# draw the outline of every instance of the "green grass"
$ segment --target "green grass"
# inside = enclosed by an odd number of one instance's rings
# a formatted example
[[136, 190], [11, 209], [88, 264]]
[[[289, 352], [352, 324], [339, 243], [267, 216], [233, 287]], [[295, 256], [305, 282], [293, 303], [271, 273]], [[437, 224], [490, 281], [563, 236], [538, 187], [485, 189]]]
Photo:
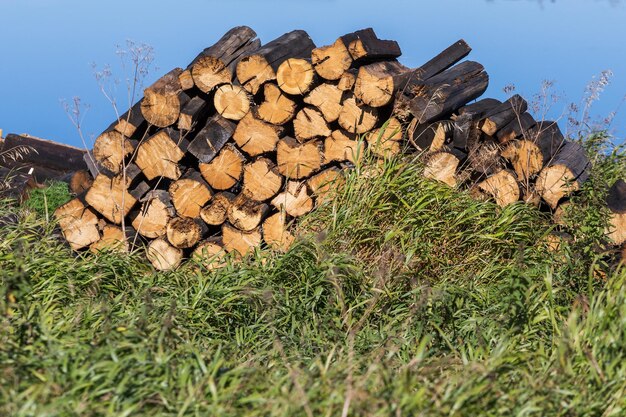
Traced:
[[[551, 253], [543, 242], [552, 229], [546, 215], [522, 203], [501, 209], [492, 204], [474, 201], [468, 195], [420, 178], [421, 167], [415, 160], [387, 161], [381, 175], [363, 179], [368, 174], [363, 167], [353, 171], [339, 197], [304, 220], [299, 242], [284, 256], [263, 249], [244, 261], [210, 273], [193, 264], [169, 273], [155, 273], [139, 255], [75, 255], [60, 243], [53, 225], [31, 210], [4, 204], [1, 212], [18, 212], [21, 223], [0, 229], [0, 415], [15, 416], [223, 416], [408, 416], [421, 415], [618, 416], [626, 414], [626, 270], [613, 268], [608, 257], [577, 242]], [[579, 200], [573, 220], [584, 222], [577, 237], [589, 245], [600, 242], [602, 185], [620, 172], [625, 159], [621, 150], [613, 159], [604, 157], [594, 173], [595, 190]]]

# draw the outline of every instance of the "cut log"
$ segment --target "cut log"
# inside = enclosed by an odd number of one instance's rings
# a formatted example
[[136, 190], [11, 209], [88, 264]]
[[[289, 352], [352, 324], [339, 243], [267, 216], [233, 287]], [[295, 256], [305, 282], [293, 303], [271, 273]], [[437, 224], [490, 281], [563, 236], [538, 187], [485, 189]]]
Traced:
[[212, 270], [223, 267], [226, 265], [225, 257], [226, 253], [221, 237], [212, 237], [198, 244], [191, 256], [192, 260], [201, 265], [208, 270]]
[[318, 205], [327, 201], [335, 197], [338, 189], [345, 183], [345, 179], [340, 169], [336, 167], [331, 167], [313, 176], [306, 181], [306, 184], [310, 191], [316, 198], [316, 202]]
[[302, 179], [314, 173], [320, 169], [322, 161], [322, 155], [319, 142], [315, 141], [311, 141], [301, 144], [293, 138], [285, 137], [278, 142], [277, 151], [277, 161], [279, 173], [287, 178], [296, 179]]
[[392, 117], [379, 128], [376, 128], [366, 135], [368, 146], [372, 153], [381, 157], [390, 157], [400, 153], [400, 142], [403, 137], [403, 129], [401, 123], [394, 117]]
[[171, 202], [171, 196], [166, 190], [154, 190], [147, 193], [141, 200], [142, 205], [139, 211], [132, 220], [132, 227], [142, 236], [152, 239], [161, 237], [166, 235], [167, 225], [171, 219], [175, 216], [175, 210]]
[[255, 117], [252, 111], [250, 112], [240, 120], [233, 134], [233, 138], [235, 142], [244, 152], [253, 157], [269, 152], [275, 151], [276, 147], [281, 131], [277, 126], [265, 122]]
[[279, 65], [276, 75], [277, 83], [281, 90], [288, 94], [297, 95], [303, 95], [310, 91], [317, 82], [316, 78], [316, 74], [309, 59], [297, 58], [289, 58]]
[[468, 164], [471, 169], [480, 174], [489, 175], [493, 174], [505, 168], [505, 162], [501, 156], [501, 150], [499, 145], [495, 139], [491, 138], [485, 138], [481, 141], [472, 143], [469, 148], [468, 157]]
[[452, 187], [457, 186], [457, 180], [456, 171], [461, 162], [465, 159], [465, 155], [461, 152], [456, 150], [452, 150], [448, 152], [437, 152], [430, 155], [426, 162], [424, 173], [424, 177], [442, 182]]
[[[275, 164], [270, 160], [266, 158], [260, 158], [252, 163], [248, 164], [244, 167], [242, 194], [255, 201], [260, 202], [268, 200], [276, 195], [282, 186], [283, 182], [283, 178], [280, 174]], [[233, 221], [230, 222], [238, 227]]]
[[358, 69], [351, 69], [344, 72], [339, 79], [337, 84], [337, 88], [342, 91], [351, 91], [355, 85], [357, 74]]
[[227, 219], [228, 211], [235, 197], [234, 194], [227, 192], [221, 192], [216, 194], [215, 194], [208, 204], [201, 210], [200, 215], [203, 221], [209, 225], [214, 226], [218, 226], [224, 223]]
[[504, 207], [520, 200], [521, 194], [519, 185], [516, 177], [513, 172], [506, 170], [501, 170], [490, 176], [488, 178], [477, 184], [478, 188], [492, 197], [499, 206]]
[[324, 158], [324, 164], [335, 162], [341, 162], [348, 161], [355, 164], [361, 160], [365, 152], [365, 146], [364, 141], [358, 139], [356, 135], [340, 130], [334, 130], [331, 135], [324, 140], [324, 150], [323, 154]]
[[211, 109], [208, 102], [204, 98], [197, 96], [192, 98], [189, 102], [187, 102], [181, 110], [177, 126], [180, 131], [189, 131], [196, 128], [197, 123], [205, 117], [209, 113]]
[[189, 66], [195, 85], [206, 94], [219, 85], [231, 83], [236, 66], [241, 57], [254, 51], [260, 47], [260, 41], [256, 39], [257, 35], [252, 29], [246, 26], [241, 26], [233, 28], [229, 31], [216, 43], [199, 54]]
[[103, 174], [99, 174], [95, 179], [93, 184], [87, 193], [85, 197], [86, 202], [109, 221], [115, 224], [121, 224], [122, 220], [130, 211], [137, 201], [128, 191], [128, 185], [124, 183], [123, 179], [119, 176], [111, 178]]
[[[46, 179], [36, 174], [43, 168], [47, 168], [62, 173], [71, 172], [88, 168], [83, 158], [87, 154], [86, 150], [66, 145], [24, 134], [25, 135], [8, 134], [0, 144], [0, 165], [7, 168], [20, 167], [34, 168], [34, 174], [39, 182]], [[12, 153], [17, 158], [11, 158]]]
[[574, 142], [566, 142], [548, 164], [540, 172], [536, 182], [536, 187], [538, 192], [551, 208], [556, 208], [560, 199], [578, 190], [590, 175], [589, 161], [582, 146]]
[[181, 87], [184, 91], [192, 89], [195, 85], [192, 74], [190, 69], [189, 68], [187, 69], [182, 71], [179, 75], [179, 79], [181, 86]]
[[606, 232], [612, 244], [620, 246], [626, 242], [626, 182], [621, 179], [614, 183], [612, 187], [609, 190], [606, 201], [610, 212], [609, 225]]
[[295, 239], [295, 237], [288, 230], [286, 215], [285, 211], [281, 211], [272, 215], [265, 220], [262, 227], [263, 239], [269, 247], [275, 250], [283, 252], [287, 252]]
[[472, 120], [478, 120], [482, 119], [496, 108], [502, 104], [502, 102], [496, 99], [490, 98], [485, 98], [475, 102], [461, 107], [458, 111], [458, 115], [471, 115]]
[[565, 139], [556, 122], [548, 121], [539, 124], [534, 128], [524, 133], [523, 140], [513, 141], [502, 151], [502, 156], [510, 161], [513, 166], [516, 173], [520, 180], [527, 180], [541, 171], [541, 170], [553, 157], [564, 144]]
[[567, 226], [567, 222], [569, 221], [569, 217], [572, 209], [573, 209], [573, 204], [569, 201], [561, 202], [555, 210], [552, 216], [552, 221], [556, 224], [560, 226]]
[[210, 118], [204, 128], [198, 132], [188, 147], [188, 151], [198, 159], [202, 163], [206, 164], [211, 162], [232, 136], [235, 130], [235, 124], [219, 115], [215, 115], [214, 117]]
[[262, 120], [275, 125], [282, 125], [286, 123], [294, 117], [296, 112], [296, 103], [285, 95], [275, 84], [267, 83], [264, 87], [264, 101], [258, 106], [258, 117]]
[[276, 72], [281, 64], [286, 60], [290, 58], [309, 58], [315, 46], [308, 34], [302, 30], [296, 30], [285, 34], [263, 46], [252, 54], [241, 59], [237, 66], [236, 70], [237, 78], [241, 85], [250, 93], [256, 94], [264, 83], [276, 79]]
[[110, 128], [97, 137], [94, 143], [93, 156], [99, 165], [104, 168], [112, 174], [117, 174], [121, 172], [125, 160], [134, 150], [138, 142], [130, 140], [117, 131]]
[[72, 200], [56, 209], [54, 215], [60, 226], [63, 236], [73, 250], [78, 250], [86, 247], [100, 240], [100, 233], [98, 229], [98, 218], [95, 212], [80, 200], [76, 198]]
[[374, 107], [381, 107], [391, 103], [395, 93], [400, 88], [396, 80], [401, 74], [410, 73], [410, 69], [394, 60], [377, 62], [359, 68], [354, 87], [354, 95], [365, 104]]
[[163, 177], [175, 180], [180, 177], [181, 171], [178, 163], [183, 157], [188, 144], [184, 140], [180, 143], [174, 142], [167, 130], [161, 130], [156, 134], [147, 139], [138, 147], [135, 162], [143, 172], [148, 181], [159, 177]]
[[289, 181], [284, 192], [277, 195], [270, 203], [279, 210], [284, 211], [292, 217], [299, 217], [310, 212], [313, 208], [313, 199], [309, 196], [307, 188], [304, 183], [302, 183], [295, 181]]
[[148, 246], [146, 255], [148, 259], [154, 267], [156, 269], [160, 271], [168, 271], [177, 268], [183, 260], [183, 251], [180, 249], [173, 246], [164, 238], [159, 238], [152, 241]]
[[[506, 143], [511, 141], [517, 138], [524, 136], [524, 133], [536, 125], [536, 122], [532, 116], [527, 112], [525, 112], [517, 116], [510, 122], [497, 132], [497, 138], [500, 143]], [[544, 121], [544, 125], [546, 124]]]
[[321, 77], [328, 80], [337, 80], [350, 68], [353, 60], [345, 44], [341, 38], [339, 38], [331, 45], [316, 48], [311, 52], [312, 64], [317, 74]]
[[90, 173], [86, 170], [79, 170], [70, 175], [68, 183], [71, 194], [77, 195], [82, 194], [88, 190], [92, 186], [93, 182], [93, 178]]
[[[470, 53], [471, 49], [464, 40], [459, 40], [447, 48], [435, 57], [417, 69], [411, 70], [396, 63], [390, 65], [377, 63], [360, 68], [355, 85], [355, 95], [365, 103], [374, 107], [380, 107], [391, 103], [396, 93], [407, 93], [410, 97], [413, 90], [431, 78], [441, 73], [454, 65]], [[426, 122], [421, 119], [421, 123]]]
[[222, 229], [224, 249], [229, 253], [235, 253], [240, 256], [244, 256], [253, 250], [261, 244], [262, 240], [261, 232], [258, 228], [254, 230], [246, 232], [238, 230], [238, 229], [226, 223], [222, 226]]
[[156, 81], [156, 82], [144, 90], [144, 97], [140, 105], [142, 114], [149, 124], [159, 127], [166, 127], [171, 125], [176, 122], [179, 116], [181, 108], [181, 99], [185, 100], [188, 96], [183, 92], [179, 78], [182, 68], [175, 68]]
[[514, 95], [487, 114], [484, 120], [483, 120], [481, 129], [488, 135], [493, 136], [501, 129], [516, 118], [522, 115], [527, 109], [527, 103], [520, 95]]
[[350, 96], [343, 101], [342, 109], [339, 115], [338, 120], [339, 125], [348, 132], [360, 134], [365, 133], [373, 129], [378, 121], [378, 111], [372, 107], [364, 105], [358, 105], [354, 97]]
[[428, 123], [452, 113], [469, 102], [482, 95], [487, 89], [489, 78], [482, 65], [472, 61], [465, 61], [443, 72], [412, 88], [411, 93], [416, 96], [408, 102], [408, 107], [412, 115], [417, 118], [419, 124]]
[[444, 120], [435, 122], [422, 125], [418, 125], [413, 128], [410, 127], [408, 134], [410, 138], [410, 143], [420, 152], [434, 152], [444, 150], [445, 145], [451, 140], [454, 133], [454, 123], [448, 120]]
[[225, 190], [230, 188], [236, 184], [241, 177], [243, 169], [244, 157], [232, 144], [227, 144], [221, 151], [209, 164], [201, 163], [199, 165], [200, 171], [203, 177], [212, 188], [218, 190]]
[[102, 229], [102, 237], [96, 242], [90, 245], [90, 252], [97, 253], [102, 251], [129, 252], [129, 245], [124, 231], [120, 227], [106, 224]]
[[211, 198], [212, 194], [208, 185], [198, 171], [189, 170], [184, 177], [174, 182], [170, 185], [169, 190], [173, 205], [180, 216], [194, 218], [199, 218], [201, 210]]
[[214, 98], [214, 102], [215, 108], [220, 115], [227, 119], [235, 121], [239, 121], [249, 112], [250, 108], [251, 97], [247, 93], [242, 87], [230, 84], [226, 84], [217, 88]]
[[401, 55], [401, 51], [397, 42], [392, 40], [382, 40], [378, 38], [372, 28], [366, 28], [343, 37], [344, 43], [348, 40], [350, 40], [347, 45], [349, 53], [354, 61], [360, 60], [389, 59], [397, 58]]
[[231, 224], [241, 231], [251, 231], [257, 228], [261, 223], [269, 209], [267, 204], [252, 200], [242, 193], [237, 196], [232, 202], [227, 213], [227, 217], [230, 224]]
[[141, 111], [142, 100], [140, 100], [127, 111], [118, 118], [112, 125], [113, 129], [120, 133], [126, 138], [139, 138], [147, 126], [146, 120]]
[[333, 84], [323, 83], [314, 89], [304, 98], [304, 102], [316, 107], [322, 114], [327, 123], [331, 123], [337, 120], [342, 108], [341, 99], [342, 101], [343, 91]]
[[321, 112], [313, 108], [305, 107], [298, 112], [293, 122], [295, 135], [296, 139], [302, 143], [315, 138], [330, 136], [331, 131]]
[[202, 238], [203, 234], [206, 230], [206, 226], [198, 220], [185, 217], [173, 217], [168, 223], [166, 229], [167, 241], [176, 248], [184, 249], [194, 247]]

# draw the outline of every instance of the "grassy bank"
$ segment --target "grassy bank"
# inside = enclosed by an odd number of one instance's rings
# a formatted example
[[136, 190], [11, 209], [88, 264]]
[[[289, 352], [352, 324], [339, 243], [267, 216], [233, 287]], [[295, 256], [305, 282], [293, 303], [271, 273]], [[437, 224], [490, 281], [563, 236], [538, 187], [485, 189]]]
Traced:
[[388, 161], [378, 176], [364, 169], [353, 171], [338, 198], [311, 215], [301, 224], [302, 237], [286, 255], [261, 250], [248, 259], [211, 273], [189, 264], [172, 273], [155, 273], [138, 255], [75, 255], [57, 241], [53, 225], [44, 219], [49, 205], [17, 208], [6, 201], [0, 216], [17, 212], [21, 222], [0, 228], [0, 416], [94, 416], [195, 415], [254, 416], [567, 415], [625, 415], [626, 404], [626, 271], [612, 266], [610, 254], [599, 252], [606, 218], [601, 205], [607, 183], [626, 172], [624, 150], [607, 152], [603, 136], [585, 142], [597, 166], [581, 197], [576, 198], [568, 220], [575, 240], [552, 252], [544, 239], [553, 229], [546, 214], [521, 203], [501, 209], [490, 203], [474, 201], [468, 195], [420, 178], [421, 166], [414, 160]]

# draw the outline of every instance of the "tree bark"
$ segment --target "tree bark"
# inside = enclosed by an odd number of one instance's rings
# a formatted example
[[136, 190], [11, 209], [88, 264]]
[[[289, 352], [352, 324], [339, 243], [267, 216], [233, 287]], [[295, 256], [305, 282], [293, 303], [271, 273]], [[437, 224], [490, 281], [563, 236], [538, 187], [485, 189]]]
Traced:
[[199, 131], [188, 147], [188, 151], [198, 159], [202, 163], [206, 164], [212, 161], [232, 136], [235, 130], [235, 124], [219, 115], [214, 115], [207, 123], [202, 130]]

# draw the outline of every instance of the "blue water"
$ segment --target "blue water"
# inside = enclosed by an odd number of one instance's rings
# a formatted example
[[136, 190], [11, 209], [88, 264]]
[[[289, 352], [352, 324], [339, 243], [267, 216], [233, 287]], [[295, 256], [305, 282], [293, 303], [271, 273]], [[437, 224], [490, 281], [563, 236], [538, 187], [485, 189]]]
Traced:
[[[82, 142], [59, 101], [77, 96], [90, 106], [81, 123], [87, 146], [115, 117], [110, 103], [104, 98], [92, 73], [91, 63], [112, 65], [113, 74], [123, 81], [115, 94], [122, 108], [127, 97], [123, 85], [126, 75], [118, 64], [115, 46], [131, 39], [154, 47], [155, 63], [160, 69], [149, 74], [147, 84], [174, 67], [184, 66], [201, 50], [216, 40], [230, 27], [244, 24], [252, 26], [264, 42], [295, 28], [306, 29], [318, 45], [330, 44], [341, 34], [365, 27], [374, 27], [380, 37], [398, 40], [403, 50], [402, 62], [408, 66], [419, 66], [457, 39], [464, 38], [474, 49], [469, 58], [483, 63], [490, 75], [490, 86], [485, 96], [505, 98], [504, 87], [514, 83], [517, 92], [530, 98], [541, 89], [542, 81], [553, 80], [559, 100], [550, 106], [548, 117], [561, 119], [565, 128], [568, 102], [581, 103], [586, 85], [604, 70], [613, 70], [611, 81], [592, 108], [593, 118], [603, 118], [619, 107], [626, 92], [626, 3], [616, 0], [556, 0], [552, 1], [508, 0], [435, 0], [431, 1], [401, 0], [293, 0], [167, 1], [111, 0], [104, 2], [77, 0], [0, 0], [0, 127], [4, 132], [27, 133], [81, 146]], [[612, 128], [620, 142], [626, 135], [626, 104], [613, 121]]]

